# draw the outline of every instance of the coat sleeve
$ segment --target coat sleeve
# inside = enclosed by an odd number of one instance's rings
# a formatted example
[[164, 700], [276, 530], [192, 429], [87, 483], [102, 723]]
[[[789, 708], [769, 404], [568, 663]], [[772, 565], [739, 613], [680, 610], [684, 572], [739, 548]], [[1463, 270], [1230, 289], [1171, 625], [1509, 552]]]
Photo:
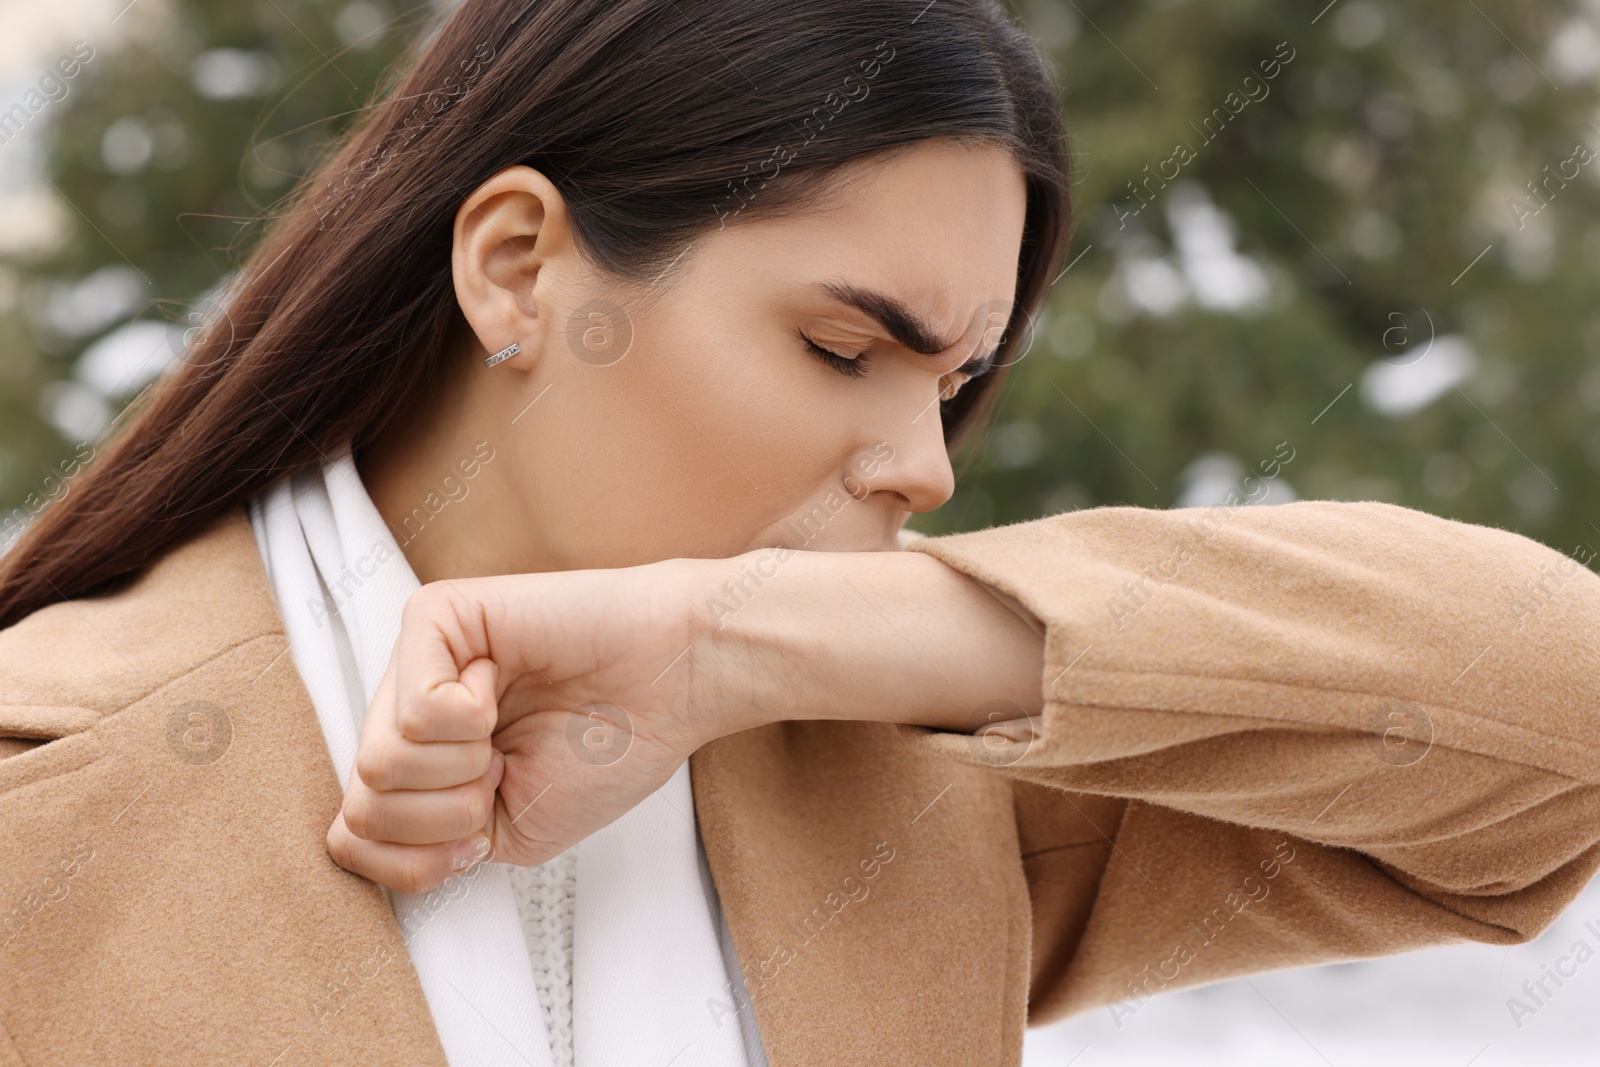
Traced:
[[1107, 507], [906, 544], [1017, 600], [1045, 631], [1044, 706], [1031, 737], [997, 749], [952, 732], [901, 724], [905, 739], [935, 756], [986, 765], [1011, 779], [1034, 924], [1030, 1024], [1046, 1022], [1101, 1005], [1131, 1013], [1157, 992], [1274, 968], [1380, 955], [1451, 941], [1522, 943], [1543, 931], [1600, 867], [1600, 578], [1586, 566], [1595, 550], [1580, 544], [1569, 556], [1516, 534], [1379, 503], [1300, 502], [1275, 506], [1172, 510]]

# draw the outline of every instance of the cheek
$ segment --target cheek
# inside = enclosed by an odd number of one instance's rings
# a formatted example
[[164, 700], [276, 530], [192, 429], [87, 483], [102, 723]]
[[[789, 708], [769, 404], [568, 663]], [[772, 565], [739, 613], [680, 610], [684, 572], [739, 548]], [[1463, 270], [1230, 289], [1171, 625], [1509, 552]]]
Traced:
[[702, 335], [690, 345], [636, 345], [622, 361], [609, 367], [577, 367], [552, 387], [537, 438], [526, 447], [537, 450], [540, 486], [533, 493], [530, 511], [548, 503], [538, 522], [550, 531], [552, 546], [570, 567], [622, 566], [677, 556], [735, 554], [749, 548], [759, 534], [838, 473], [847, 433], [842, 405], [826, 403], [830, 392], [797, 356], [786, 367], [780, 353], [753, 353], [747, 344], [714, 345]]

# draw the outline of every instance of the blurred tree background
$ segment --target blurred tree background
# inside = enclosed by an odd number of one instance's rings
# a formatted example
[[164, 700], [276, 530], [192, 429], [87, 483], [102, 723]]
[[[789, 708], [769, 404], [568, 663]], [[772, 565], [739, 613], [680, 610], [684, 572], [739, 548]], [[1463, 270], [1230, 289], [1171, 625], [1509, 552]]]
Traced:
[[[1600, 475], [1600, 218], [1595, 211], [1600, 182], [1600, 4], [1506, 1], [1016, 0], [1014, 12], [1049, 48], [1059, 68], [1077, 163], [1078, 238], [988, 436], [975, 447], [955, 500], [913, 524], [929, 533], [971, 528], [1099, 504], [1223, 504], [1230, 488], [1252, 499], [1378, 499], [1517, 530], [1569, 553], [1600, 544], [1600, 509], [1590, 505]], [[141, 0], [84, 70], [40, 137], [40, 168], [66, 205], [60, 241], [0, 260], [0, 508], [27, 513], [80, 441], [93, 441], [181, 349], [183, 332], [260, 231], [248, 222], [291, 188], [345, 126], [430, 4], [392, 0]]]
[[0, 257], [0, 483], [1, 547], [48, 498], [71, 490], [74, 457], [91, 455], [79, 442], [95, 442], [132, 400], [178, 358], [209, 302], [247, 255], [274, 203], [323, 157], [434, 8], [424, 0], [257, 0], [224, 4], [184, 0], [140, 0], [112, 25], [97, 23], [73, 28], [95, 51], [63, 99], [45, 106], [49, 122], [36, 131], [38, 168], [62, 204], [60, 238], [45, 247]]
[[[1222, 503], [1230, 486], [1253, 499], [1377, 499], [1519, 531], [1568, 552], [1599, 543], [1600, 425], [1600, 251], [1599, 6], [1503, 0], [1375, 2], [1023, 0], [1018, 14], [1057, 57], [1077, 159], [1078, 257], [1059, 283], [956, 500], [918, 526], [931, 532], [1009, 522], [1084, 505]], [[1274, 481], [1240, 488], [1243, 474], [1276, 473]]]

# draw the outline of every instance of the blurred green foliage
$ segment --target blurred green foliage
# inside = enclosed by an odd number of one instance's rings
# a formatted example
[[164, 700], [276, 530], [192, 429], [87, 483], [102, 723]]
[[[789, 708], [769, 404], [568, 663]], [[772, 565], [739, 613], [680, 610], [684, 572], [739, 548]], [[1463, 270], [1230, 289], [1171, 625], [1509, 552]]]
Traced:
[[[262, 226], [249, 224], [332, 147], [432, 6], [421, 0], [251, 0], [228, 4], [171, 0], [125, 7], [116, 25], [93, 23], [68, 29], [95, 50], [62, 99], [48, 103], [29, 123], [43, 172], [66, 215], [65, 241], [47, 250], [10, 255], [0, 262], [0, 291], [11, 291], [14, 303], [0, 318], [0, 515], [20, 520], [59, 492], [80, 440], [93, 438], [181, 348], [184, 329], [195, 326], [204, 295], [241, 264]], [[125, 339], [104, 361], [82, 357], [119, 330]], [[0, 148], [13, 153], [24, 150], [21, 138]]]
[[[1566, 551], [1600, 542], [1600, 322], [1594, 295], [1600, 291], [1600, 129], [1596, 129], [1600, 18], [1594, 6], [1514, 0], [1272, 3], [1256, 0], [1127, 3], [1108, 0], [1024, 0], [1019, 13], [1057, 58], [1077, 160], [1078, 260], [1059, 282], [955, 501], [916, 525], [930, 532], [970, 528], [1094, 504], [1174, 505], [1193, 484], [1191, 462], [1204, 452], [1229, 452], [1257, 475], [1285, 441], [1295, 457], [1279, 473], [1302, 498], [1377, 499], [1519, 531]], [[1255, 262], [1271, 292], [1259, 307], [1204, 306], [1194, 282], [1227, 272], [1205, 256], [1185, 257], [1170, 206], [1209, 200], [1234, 224], [1234, 253]], [[1376, 363], [1449, 382], [1446, 356], [1468, 349], [1472, 370], [1419, 410], [1389, 416], [1364, 403], [1363, 376]], [[1193, 150], [1176, 183], [1160, 183], [1178, 144]], [[1293, 56], [1269, 82], [1261, 65], [1286, 43]], [[1151, 176], [1144, 209], [1129, 186]], [[1580, 142], [1597, 152], [1588, 166], [1572, 158]], [[1203, 120], [1221, 106], [1226, 126]]]
[[[1600, 541], [1600, 320], [1593, 305], [1600, 266], [1600, 161], [1577, 163], [1575, 145], [1599, 146], [1600, 10], [1570, 2], [1320, 0], [1016, 0], [1016, 15], [1048, 46], [1059, 68], [1076, 159], [1078, 240], [1008, 387], [994, 430], [975, 447], [955, 500], [913, 524], [929, 533], [971, 528], [1091, 505], [1218, 502], [1218, 487], [1282, 458], [1270, 498], [1380, 499], [1520, 531], [1568, 552]], [[74, 447], [73, 419], [94, 426], [93, 398], [71, 382], [80, 355], [107, 331], [138, 317], [184, 326], [192, 303], [239, 261], [257, 229], [241, 225], [320, 158], [397, 51], [422, 2], [257, 0], [226, 4], [179, 0], [144, 32], [116, 34], [52, 117], [44, 164], [74, 223], [63, 247], [9, 264], [18, 281], [16, 308], [0, 317], [0, 507], [18, 508]], [[112, 323], [78, 312], [93, 276], [135, 295]], [[131, 398], [109, 395], [101, 420]]]

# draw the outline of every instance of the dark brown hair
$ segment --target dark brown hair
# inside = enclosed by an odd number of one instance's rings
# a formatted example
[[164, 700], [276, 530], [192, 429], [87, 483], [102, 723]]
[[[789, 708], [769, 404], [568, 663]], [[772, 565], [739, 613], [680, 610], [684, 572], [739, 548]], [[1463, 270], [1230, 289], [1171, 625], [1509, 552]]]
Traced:
[[[546, 173], [566, 198], [581, 247], [597, 266], [627, 283], [655, 277], [697, 234], [744, 219], [806, 209], [845, 166], [932, 139], [997, 144], [1015, 156], [1026, 178], [1027, 204], [1016, 304], [998, 362], [1011, 364], [1070, 239], [1068, 148], [1054, 72], [1037, 45], [991, 0], [463, 0], [429, 26], [334, 153], [276, 209], [263, 235], [172, 372], [135, 402], [70, 493], [44, 511], [0, 560], [0, 629], [54, 600], [91, 594], [135, 572], [229, 507], [350, 440], [357, 453], [437, 384], [461, 318], [451, 277], [451, 227], [461, 201], [494, 173], [520, 162]], [[943, 407], [947, 443], [953, 447], [989, 412], [1004, 371], [975, 380]]]

